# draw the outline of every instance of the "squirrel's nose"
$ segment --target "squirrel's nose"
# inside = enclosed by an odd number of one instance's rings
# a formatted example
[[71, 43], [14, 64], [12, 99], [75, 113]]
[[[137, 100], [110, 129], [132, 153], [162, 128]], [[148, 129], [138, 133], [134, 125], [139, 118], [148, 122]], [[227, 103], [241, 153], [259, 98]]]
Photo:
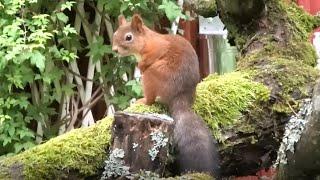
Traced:
[[112, 49], [112, 51], [116, 52], [117, 54], [118, 52], [118, 47], [117, 46], [113, 46]]

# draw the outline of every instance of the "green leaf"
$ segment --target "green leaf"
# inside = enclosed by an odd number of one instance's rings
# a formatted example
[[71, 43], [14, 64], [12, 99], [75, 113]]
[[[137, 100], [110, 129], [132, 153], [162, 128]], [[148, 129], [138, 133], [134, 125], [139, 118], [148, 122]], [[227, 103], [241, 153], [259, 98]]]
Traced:
[[68, 94], [69, 96], [75, 93], [73, 89], [73, 88], [77, 86], [73, 84], [66, 84], [61, 86], [61, 91], [65, 92], [67, 96]]
[[29, 104], [28, 97], [23, 96], [19, 98], [18, 104], [21, 109], [27, 109], [30, 103]]
[[111, 100], [111, 102], [115, 104], [121, 109], [125, 109], [127, 106], [128, 108], [130, 97], [126, 96], [114, 96]]
[[165, 13], [168, 19], [172, 22], [178, 17], [180, 16], [181, 17], [185, 18], [185, 17], [182, 13], [182, 9], [175, 3], [171, 1], [165, 0], [163, 0], [161, 5], [158, 6], [159, 11], [160, 10], [163, 10]]
[[35, 146], [36, 144], [31, 141], [27, 141], [27, 142], [23, 144], [24, 149], [29, 149]]
[[19, 135], [20, 139], [23, 139], [25, 137], [29, 137], [33, 138], [34, 136], [34, 135], [30, 130], [26, 129], [20, 129], [22, 130], [18, 130], [17, 133]]
[[137, 96], [141, 96], [142, 94], [142, 90], [141, 86], [135, 85], [136, 86], [132, 86], [132, 90]]
[[8, 132], [11, 138], [12, 136], [13, 138], [13, 136], [15, 132], [15, 127], [11, 126], [10, 126], [8, 130]]
[[75, 28], [71, 27], [69, 23], [68, 25], [65, 26], [63, 30], [63, 33], [67, 36], [70, 34], [77, 34], [77, 30], [76, 32]]
[[71, 6], [72, 8], [73, 4], [77, 3], [74, 1], [66, 1], [65, 3], [61, 5], [61, 11], [65, 11], [63, 10], [68, 9], [70, 12], [71, 10]]
[[39, 51], [35, 51], [31, 56], [31, 64], [35, 65], [40, 71], [43, 71], [45, 67], [45, 56], [42, 55]]
[[88, 46], [90, 50], [89, 51], [87, 54], [87, 56], [92, 56], [94, 62], [96, 62], [104, 56], [104, 54], [108, 53], [112, 53], [112, 49], [111, 45], [104, 45], [104, 41], [102, 37], [100, 36], [99, 36], [96, 41], [91, 44]]
[[122, 3], [120, 8], [120, 12], [122, 15], [124, 11], [128, 9], [128, 4], [126, 3]]
[[68, 16], [67, 16], [62, 12], [60, 12], [56, 14], [57, 18], [61, 21], [65, 23], [67, 23], [69, 19]]
[[20, 152], [23, 148], [23, 144], [19, 143], [14, 143], [14, 147], [15, 153], [16, 153]]
[[141, 96], [142, 94], [142, 88], [140, 82], [136, 80], [131, 80], [127, 82], [126, 85], [127, 86], [131, 86], [131, 90], [135, 93], [136, 96]]
[[3, 140], [3, 144], [1, 145], [5, 146], [9, 143], [13, 142], [12, 141], [12, 139], [8, 137], [5, 137]]
[[52, 45], [54, 46], [49, 47], [49, 52], [52, 53], [53, 53], [53, 57], [56, 58], [61, 58], [61, 55], [56, 45]]
[[132, 86], [137, 84], [138, 83], [134, 80], [131, 80], [127, 82], [126, 85], [127, 86]]
[[64, 60], [68, 62], [69, 62], [76, 59], [78, 56], [76, 54], [64, 49], [65, 48], [61, 48], [59, 53], [60, 53], [62, 60]]

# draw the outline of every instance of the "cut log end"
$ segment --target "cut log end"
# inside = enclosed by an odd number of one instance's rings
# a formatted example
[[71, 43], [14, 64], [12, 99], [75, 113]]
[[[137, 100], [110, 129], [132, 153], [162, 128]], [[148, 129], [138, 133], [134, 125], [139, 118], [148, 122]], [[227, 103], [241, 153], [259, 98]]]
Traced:
[[124, 153], [123, 161], [125, 166], [129, 167], [130, 173], [136, 173], [141, 170], [145, 170], [155, 172], [159, 174], [163, 173], [166, 165], [168, 161], [169, 149], [171, 142], [174, 124], [173, 119], [168, 116], [164, 115], [156, 114], [139, 114], [119, 112], [114, 115], [115, 120], [113, 124], [112, 133], [113, 136], [111, 150], [112, 151], [116, 149], [122, 149]]

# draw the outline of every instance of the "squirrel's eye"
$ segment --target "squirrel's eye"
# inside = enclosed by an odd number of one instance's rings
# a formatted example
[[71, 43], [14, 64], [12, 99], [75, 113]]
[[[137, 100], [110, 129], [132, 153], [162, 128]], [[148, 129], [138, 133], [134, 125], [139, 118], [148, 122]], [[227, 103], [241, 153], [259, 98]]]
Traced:
[[128, 33], [126, 34], [125, 35], [125, 40], [128, 41], [132, 41], [133, 37], [132, 33]]

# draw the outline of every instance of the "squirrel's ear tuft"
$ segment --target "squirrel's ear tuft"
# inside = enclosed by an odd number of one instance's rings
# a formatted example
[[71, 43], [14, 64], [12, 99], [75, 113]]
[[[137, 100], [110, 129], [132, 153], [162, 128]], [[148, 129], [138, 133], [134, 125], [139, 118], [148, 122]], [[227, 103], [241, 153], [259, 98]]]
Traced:
[[124, 16], [125, 15], [119, 15], [118, 18], [118, 22], [119, 26], [123, 25], [127, 22]]
[[135, 14], [134, 14], [132, 18], [131, 24], [131, 28], [136, 31], [139, 32], [143, 32], [143, 29], [142, 25], [143, 27], [143, 22], [141, 17], [139, 16], [141, 15]]

